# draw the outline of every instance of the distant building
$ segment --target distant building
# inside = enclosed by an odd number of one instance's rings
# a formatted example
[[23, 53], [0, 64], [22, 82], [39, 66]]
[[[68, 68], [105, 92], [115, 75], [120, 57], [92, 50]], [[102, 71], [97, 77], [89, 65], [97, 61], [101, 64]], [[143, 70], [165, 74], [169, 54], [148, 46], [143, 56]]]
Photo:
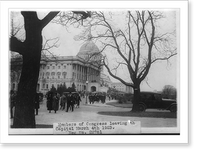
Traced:
[[101, 72], [100, 81], [100, 87], [99, 91], [102, 92], [106, 92], [110, 89], [108, 88], [111, 88], [112, 81], [111, 81], [109, 76]]
[[126, 93], [133, 93], [133, 88], [125, 85], [123, 83], [119, 82], [116, 82], [111, 84], [111, 88], [113, 88], [119, 91]]
[[[102, 55], [101, 55], [97, 46], [90, 40], [89, 40], [84, 44], [82, 45], [77, 55], [75, 56], [65, 56], [54, 58], [42, 58], [40, 62], [40, 71], [38, 80], [37, 91], [44, 93], [48, 92], [51, 88], [53, 85], [55, 88], [59, 85], [65, 83], [67, 87], [71, 87], [73, 83], [75, 84], [77, 92], [78, 91], [99, 91], [101, 86], [101, 72], [102, 70], [99, 64], [101, 60]], [[11, 60], [11, 89], [16, 90], [17, 90], [17, 85], [18, 85], [21, 73], [22, 59], [16, 58], [15, 58]]]

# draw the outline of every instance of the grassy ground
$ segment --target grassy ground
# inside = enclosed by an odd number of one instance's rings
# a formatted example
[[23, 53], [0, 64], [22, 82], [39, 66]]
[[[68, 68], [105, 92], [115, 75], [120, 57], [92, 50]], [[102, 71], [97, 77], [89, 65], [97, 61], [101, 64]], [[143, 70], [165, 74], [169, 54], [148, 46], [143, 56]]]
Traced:
[[129, 116], [134, 117], [142, 117], [163, 118], [177, 118], [177, 114], [175, 113], [171, 113], [170, 111], [166, 110], [159, 110], [153, 109], [155, 110], [148, 109], [144, 112], [132, 112], [130, 111], [132, 107], [132, 103], [125, 103], [121, 104], [116, 102], [110, 102], [112, 103], [108, 103], [106, 104], [114, 106], [116, 107], [127, 108], [127, 111], [114, 111], [116, 112], [110, 111], [105, 111], [107, 112], [101, 111], [97, 113], [101, 115], [119, 116], [125, 117]]
[[132, 103], [123, 103], [123, 104], [115, 102], [109, 102], [111, 103], [106, 103], [107, 105], [111, 105], [116, 107], [127, 108], [131, 108], [132, 107]]
[[149, 111], [143, 112], [138, 112], [138, 113], [127, 111], [114, 111], [116, 112], [110, 111], [105, 111], [107, 112], [100, 111], [102, 112], [98, 112], [98, 114], [103, 115], [117, 116], [128, 117], [147, 117], [151, 118], [149, 117], [154, 118], [177, 118], [177, 114], [176, 113], [166, 112], [147, 112]]

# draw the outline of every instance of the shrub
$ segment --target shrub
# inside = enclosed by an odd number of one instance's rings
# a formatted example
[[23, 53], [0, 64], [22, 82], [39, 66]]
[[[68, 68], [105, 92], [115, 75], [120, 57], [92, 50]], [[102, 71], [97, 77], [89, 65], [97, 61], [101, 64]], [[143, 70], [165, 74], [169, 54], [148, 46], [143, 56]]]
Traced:
[[122, 104], [127, 102], [126, 96], [119, 96], [118, 99], [119, 103]]

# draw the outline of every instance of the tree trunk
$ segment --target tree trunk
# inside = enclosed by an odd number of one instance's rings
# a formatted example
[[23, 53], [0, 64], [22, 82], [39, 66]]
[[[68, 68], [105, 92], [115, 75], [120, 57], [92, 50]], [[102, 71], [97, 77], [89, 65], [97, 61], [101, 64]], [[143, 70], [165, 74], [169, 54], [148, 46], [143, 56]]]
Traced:
[[135, 112], [139, 112], [139, 106], [140, 92], [140, 86], [138, 83], [134, 88], [134, 93], [132, 103], [133, 103], [132, 110], [130, 111]]
[[42, 29], [60, 12], [51, 12], [47, 15], [41, 20], [37, 18], [37, 13], [33, 11], [22, 11], [21, 14], [23, 15], [24, 19], [24, 26], [26, 35], [26, 39], [23, 43], [14, 37], [11, 37], [10, 42], [10, 50], [13, 51], [17, 52], [23, 56], [23, 60], [22, 69], [19, 85], [18, 86], [17, 99], [15, 107], [14, 119], [13, 124], [13, 128], [34, 128], [36, 127], [35, 118], [35, 97], [37, 84], [39, 73], [41, 56], [42, 46]]
[[30, 16], [30, 12], [28, 16], [24, 16], [25, 21], [26, 39], [24, 43], [25, 47], [25, 50], [23, 54], [23, 59], [22, 70], [19, 85], [18, 84], [17, 100], [15, 108], [14, 120], [13, 124], [13, 128], [34, 128], [36, 127], [35, 118], [35, 112], [34, 114], [35, 108], [35, 98], [37, 83], [39, 74], [40, 64], [42, 45], [42, 40], [41, 29], [39, 22], [34, 13], [34, 16]]
[[23, 56], [23, 63], [21, 76], [18, 88], [17, 98], [17, 102], [15, 107], [15, 111], [13, 127], [16, 128], [35, 128], [35, 117], [34, 110], [35, 104], [34, 100], [35, 96], [37, 83], [38, 79], [40, 64], [40, 55], [39, 48], [37, 52], [35, 49], [34, 54], [28, 54]]

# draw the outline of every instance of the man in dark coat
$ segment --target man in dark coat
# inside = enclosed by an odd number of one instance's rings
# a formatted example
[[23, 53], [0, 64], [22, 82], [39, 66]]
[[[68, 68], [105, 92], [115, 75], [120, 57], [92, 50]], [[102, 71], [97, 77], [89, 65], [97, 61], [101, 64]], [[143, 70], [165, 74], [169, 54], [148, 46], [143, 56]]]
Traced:
[[40, 108], [39, 103], [39, 93], [36, 93], [35, 98], [35, 105], [36, 115], [38, 115], [38, 109]]
[[90, 105], [92, 102], [92, 98], [93, 100], [92, 94], [89, 94], [89, 98], [88, 96], [89, 100]]
[[74, 92], [71, 96], [71, 106], [70, 104], [72, 112], [74, 111], [74, 107], [76, 103], [77, 99], [77, 97], [75, 93]]
[[77, 102], [77, 108], [79, 108], [81, 100], [81, 98], [79, 94], [77, 94], [77, 100], [76, 98]]
[[69, 92], [69, 94], [67, 96], [67, 107], [66, 111], [67, 113], [70, 107], [71, 107], [73, 112], [74, 108], [74, 103], [73, 96], [71, 92]]
[[53, 109], [55, 112], [55, 114], [57, 110], [58, 112], [59, 102], [59, 97], [57, 93], [54, 93], [53, 96], [53, 104], [52, 102], [53, 106], [52, 104]]
[[53, 105], [52, 107], [53, 101], [53, 92], [48, 92], [47, 97], [47, 111], [48, 109], [50, 114], [51, 112], [52, 109], [53, 111]]
[[63, 110], [65, 109], [66, 97], [64, 94], [60, 97], [60, 109]]
[[94, 104], [94, 103], [97, 99], [96, 94], [92, 93], [89, 95], [89, 100], [90, 104]]

